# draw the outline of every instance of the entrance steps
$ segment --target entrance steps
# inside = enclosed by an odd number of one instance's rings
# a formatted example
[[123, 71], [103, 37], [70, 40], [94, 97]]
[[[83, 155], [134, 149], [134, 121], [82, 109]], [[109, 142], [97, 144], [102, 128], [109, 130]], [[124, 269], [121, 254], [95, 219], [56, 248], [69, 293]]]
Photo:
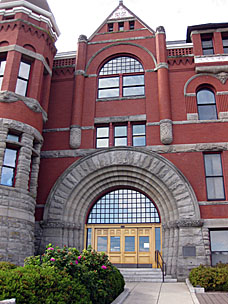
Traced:
[[[151, 268], [119, 268], [119, 269], [123, 276], [125, 280], [125, 282], [158, 282], [158, 283], [162, 282], [162, 273], [161, 269]], [[177, 281], [177, 279], [172, 278], [170, 275], [166, 275], [165, 278], [165, 282], [170, 283], [178, 282]]]

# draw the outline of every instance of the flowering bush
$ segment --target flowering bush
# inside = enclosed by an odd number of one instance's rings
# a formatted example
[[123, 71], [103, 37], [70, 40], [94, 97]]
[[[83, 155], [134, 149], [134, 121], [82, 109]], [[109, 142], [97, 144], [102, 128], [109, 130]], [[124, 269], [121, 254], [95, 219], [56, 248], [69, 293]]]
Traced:
[[85, 286], [90, 295], [90, 298], [93, 304], [107, 304], [112, 302], [124, 289], [124, 280], [118, 269], [112, 265], [105, 253], [98, 253], [91, 248], [84, 250], [80, 253], [77, 249], [64, 246], [64, 248], [54, 247], [49, 243], [45, 252], [42, 256], [30, 257], [25, 260], [25, 265], [30, 265], [44, 267], [55, 267], [61, 271], [66, 271], [71, 276]]

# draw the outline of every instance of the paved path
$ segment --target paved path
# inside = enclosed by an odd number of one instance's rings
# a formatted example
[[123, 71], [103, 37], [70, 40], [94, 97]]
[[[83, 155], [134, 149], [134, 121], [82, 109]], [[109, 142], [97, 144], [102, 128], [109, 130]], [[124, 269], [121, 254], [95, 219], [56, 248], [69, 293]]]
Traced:
[[228, 293], [218, 293], [206, 292], [208, 293], [198, 294], [197, 293], [197, 297], [200, 303], [201, 304], [228, 304]]
[[131, 290], [130, 294], [124, 302], [124, 304], [193, 304], [195, 303], [185, 283], [155, 283], [139, 282], [134, 283], [127, 283], [125, 287]]

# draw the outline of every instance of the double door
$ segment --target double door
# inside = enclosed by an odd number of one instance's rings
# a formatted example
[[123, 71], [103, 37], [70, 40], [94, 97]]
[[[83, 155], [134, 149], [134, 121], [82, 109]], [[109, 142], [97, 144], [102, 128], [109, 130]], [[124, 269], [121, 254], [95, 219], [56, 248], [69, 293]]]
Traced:
[[91, 243], [92, 247], [99, 252], [104, 252], [108, 255], [111, 262], [116, 265], [119, 266], [123, 265], [125, 267], [156, 267], [155, 262], [155, 249], [161, 250], [161, 230], [159, 224], [156, 224], [152, 226], [141, 226], [135, 227], [131, 226], [127, 227], [102, 227], [98, 225], [91, 227]]

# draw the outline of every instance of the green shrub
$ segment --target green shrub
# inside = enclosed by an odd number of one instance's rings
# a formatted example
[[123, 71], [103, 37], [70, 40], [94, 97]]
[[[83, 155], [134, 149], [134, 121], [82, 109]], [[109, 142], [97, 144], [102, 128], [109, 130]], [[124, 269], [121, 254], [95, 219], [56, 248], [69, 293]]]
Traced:
[[87, 250], [83, 250], [81, 254], [77, 249], [64, 246], [64, 248], [54, 247], [50, 244], [49, 244], [46, 251], [42, 257], [42, 265], [41, 263], [40, 256], [27, 258], [25, 262], [26, 265], [35, 265], [43, 267], [41, 268], [56, 266], [60, 271], [64, 270], [76, 280], [82, 283], [86, 288], [90, 294], [90, 298], [93, 304], [107, 304], [112, 302], [124, 289], [124, 285], [125, 283], [122, 275], [117, 268], [112, 265], [105, 253], [98, 253], [90, 248]]
[[0, 271], [0, 300], [11, 298], [16, 298], [17, 304], [44, 304], [42, 303], [49, 304], [91, 304], [89, 295], [85, 287], [79, 282], [75, 280], [69, 275], [65, 271], [61, 271], [54, 267], [24, 266], [26, 267], [19, 267], [15, 269]]
[[217, 267], [210, 267], [202, 266], [202, 265], [192, 270], [191, 271], [189, 275], [190, 282], [191, 282], [193, 286], [199, 286], [203, 287], [207, 291], [228, 291], [228, 265], [226, 264], [219, 264], [215, 266]]
[[18, 266], [12, 263], [8, 262], [0, 262], [0, 270], [14, 269], [18, 267]]

